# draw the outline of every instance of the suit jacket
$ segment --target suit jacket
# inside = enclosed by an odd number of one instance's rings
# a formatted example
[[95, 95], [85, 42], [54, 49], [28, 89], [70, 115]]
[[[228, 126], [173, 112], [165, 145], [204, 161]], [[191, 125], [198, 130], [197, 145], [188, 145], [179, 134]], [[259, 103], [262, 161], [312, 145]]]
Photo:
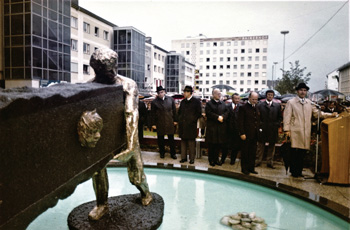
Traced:
[[[226, 133], [227, 127], [226, 129], [228, 115], [228, 111], [227, 107], [224, 102], [221, 101], [217, 102], [215, 100], [211, 99], [206, 105], [205, 111], [206, 111], [207, 120], [206, 141], [206, 142], [216, 144], [221, 144], [226, 143], [227, 139], [226, 137]], [[218, 121], [218, 116], [223, 116], [224, 120], [222, 123]]]
[[258, 104], [257, 106], [260, 113], [260, 126], [262, 130], [259, 140], [261, 142], [265, 142], [274, 143], [277, 141], [278, 135], [278, 128], [279, 128], [283, 118], [282, 115], [281, 107], [279, 103], [272, 102], [271, 106], [268, 105], [266, 101], [263, 102]]
[[246, 135], [247, 140], [257, 140], [259, 134], [260, 120], [260, 114], [258, 109], [257, 106], [253, 107], [252, 106], [252, 105], [247, 102], [247, 103], [243, 105], [239, 108], [238, 117], [239, 131], [240, 135]]
[[158, 135], [174, 134], [175, 132], [174, 121], [177, 121], [176, 116], [176, 110], [174, 100], [172, 97], [165, 96], [164, 100], [157, 97], [153, 100], [151, 105], [152, 117], [152, 125], [156, 125]]
[[227, 105], [229, 113], [228, 114], [228, 119], [227, 132], [228, 142], [229, 146], [234, 147], [239, 147], [241, 143], [240, 134], [239, 136], [238, 119], [238, 114], [241, 104], [237, 104], [234, 110], [232, 107], [232, 103], [230, 103]]
[[186, 98], [181, 101], [180, 106], [178, 111], [179, 125], [179, 134], [180, 138], [185, 139], [195, 139], [197, 136], [197, 121], [200, 116], [201, 118], [201, 102], [197, 99], [193, 97], [189, 100], [186, 99]]

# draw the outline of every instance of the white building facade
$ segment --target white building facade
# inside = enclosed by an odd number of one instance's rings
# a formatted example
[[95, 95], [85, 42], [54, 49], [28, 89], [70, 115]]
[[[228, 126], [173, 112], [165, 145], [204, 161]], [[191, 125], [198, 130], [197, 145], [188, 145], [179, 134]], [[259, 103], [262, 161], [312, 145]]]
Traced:
[[338, 86], [339, 72], [337, 70], [332, 72], [327, 75], [327, 89], [335, 90], [338, 91]]
[[223, 38], [189, 38], [172, 41], [172, 49], [184, 56], [186, 60], [195, 64], [195, 68], [199, 70], [199, 79], [196, 79], [196, 85], [199, 87], [197, 93], [207, 98], [211, 97], [212, 87], [216, 85], [227, 85], [233, 87], [234, 91], [241, 94], [250, 91], [256, 91], [267, 88], [267, 65], [268, 43], [268, 35], [261, 36], [250, 36]]
[[86, 82], [91, 79], [95, 76], [93, 69], [89, 65], [90, 58], [95, 49], [104, 47], [107, 48], [112, 48], [113, 32], [113, 27], [117, 26], [90, 12], [79, 6], [72, 3], [71, 12], [71, 83], [79, 83]]

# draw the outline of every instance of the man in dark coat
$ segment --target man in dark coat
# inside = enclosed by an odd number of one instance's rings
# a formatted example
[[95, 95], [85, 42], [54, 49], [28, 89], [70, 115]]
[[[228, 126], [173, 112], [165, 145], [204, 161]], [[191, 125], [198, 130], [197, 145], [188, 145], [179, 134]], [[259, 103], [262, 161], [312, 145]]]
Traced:
[[[207, 103], [205, 111], [206, 111], [207, 121], [206, 142], [208, 143], [209, 151], [208, 156], [209, 164], [212, 166], [218, 165], [222, 165], [218, 158], [220, 149], [223, 151], [227, 150], [224, 145], [226, 144], [226, 129], [228, 115], [228, 111], [227, 107], [224, 102], [220, 100], [221, 96], [221, 93], [219, 89], [214, 89], [212, 93], [212, 99]], [[228, 154], [224, 152], [223, 155], [227, 155]]]
[[179, 135], [181, 139], [181, 159], [180, 163], [183, 163], [187, 161], [187, 149], [189, 152], [190, 164], [194, 164], [195, 154], [195, 139], [197, 136], [197, 121], [201, 114], [201, 102], [197, 99], [192, 96], [193, 90], [191, 86], [186, 86], [184, 89], [184, 98], [181, 102], [178, 112], [179, 122]]
[[274, 94], [274, 90], [266, 90], [266, 101], [261, 103], [257, 105], [257, 107], [260, 113], [260, 119], [261, 135], [259, 135], [257, 150], [256, 160], [255, 165], [256, 167], [260, 165], [262, 161], [265, 147], [265, 143], [268, 143], [267, 162], [267, 167], [274, 169], [273, 163], [273, 159], [275, 151], [275, 144], [277, 140], [278, 136], [278, 129], [280, 126], [283, 118], [280, 104], [273, 102]]
[[176, 110], [175, 106], [174, 99], [171, 97], [166, 96], [165, 89], [160, 85], [157, 89], [157, 97], [153, 100], [151, 105], [152, 117], [152, 124], [153, 124], [152, 128], [157, 130], [157, 137], [160, 155], [161, 158], [164, 158], [165, 153], [165, 149], [164, 136], [167, 135], [169, 143], [171, 156], [173, 159], [177, 159], [176, 154], [174, 138], [175, 128], [174, 126], [177, 124], [176, 119]]
[[139, 97], [139, 108], [138, 106], [139, 113], [138, 130], [139, 137], [139, 141], [140, 143], [143, 139], [143, 136], [144, 124], [147, 119], [147, 108], [145, 103], [141, 100], [142, 98], [143, 97]]
[[259, 112], [256, 105], [258, 102], [258, 94], [255, 92], [250, 92], [247, 103], [239, 108], [238, 116], [238, 120], [240, 136], [242, 141], [242, 145], [241, 164], [242, 172], [247, 175], [250, 173], [259, 174], [254, 170], [255, 164], [256, 153], [257, 145], [257, 141], [259, 133], [259, 127], [260, 119]]
[[[239, 108], [241, 105], [239, 104], [240, 100], [240, 97], [238, 93], [234, 93], [232, 96], [232, 103], [228, 103], [228, 108], [229, 114], [228, 112], [227, 139], [227, 152], [230, 151], [231, 153], [231, 158], [230, 163], [231, 165], [235, 164], [236, 158], [241, 145], [241, 141], [238, 128], [238, 114]], [[223, 165], [226, 158], [226, 154], [225, 156], [226, 151], [223, 151], [221, 162]]]

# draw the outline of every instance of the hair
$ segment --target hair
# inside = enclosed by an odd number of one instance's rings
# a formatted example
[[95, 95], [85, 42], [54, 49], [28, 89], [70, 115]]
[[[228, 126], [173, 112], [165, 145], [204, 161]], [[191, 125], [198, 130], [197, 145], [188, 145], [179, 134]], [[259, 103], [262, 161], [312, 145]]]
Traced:
[[90, 59], [90, 66], [94, 69], [95, 75], [95, 77], [93, 81], [94, 82], [105, 84], [115, 84], [116, 80], [115, 77], [117, 74], [118, 58], [118, 54], [114, 51], [110, 49], [104, 48], [100, 48], [96, 50], [95, 50]]
[[233, 93], [235, 94], [232, 94], [231, 98], [233, 98], [235, 96], [241, 96], [237, 93]]
[[220, 89], [218, 88], [214, 88], [212, 91], [212, 95], [213, 95], [215, 90], [219, 90], [220, 92]]
[[251, 91], [249, 94], [248, 98], [250, 98], [251, 97], [253, 93], [257, 94], [255, 91]]

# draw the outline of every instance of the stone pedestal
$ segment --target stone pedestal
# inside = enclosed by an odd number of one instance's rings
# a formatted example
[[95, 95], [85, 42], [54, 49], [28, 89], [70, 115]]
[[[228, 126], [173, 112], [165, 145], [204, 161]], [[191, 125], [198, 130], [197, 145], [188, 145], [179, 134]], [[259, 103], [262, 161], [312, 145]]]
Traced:
[[123, 195], [109, 198], [108, 201], [109, 209], [109, 213], [104, 216], [98, 221], [93, 221], [88, 219], [88, 215], [97, 202], [93, 201], [81, 205], [72, 210], [68, 217], [68, 225], [70, 230], [88, 230], [92, 229], [97, 230], [149, 230], [157, 229], [161, 225], [164, 211], [164, 202], [161, 196], [155, 193], [152, 193], [153, 200], [149, 206], [142, 206], [140, 194]]

